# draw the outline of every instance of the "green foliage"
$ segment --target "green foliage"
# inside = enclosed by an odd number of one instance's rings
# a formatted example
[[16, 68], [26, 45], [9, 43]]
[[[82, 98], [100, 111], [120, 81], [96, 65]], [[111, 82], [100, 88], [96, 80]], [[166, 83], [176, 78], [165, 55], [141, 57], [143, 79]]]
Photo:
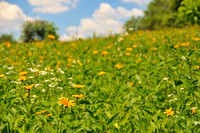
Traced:
[[49, 36], [47, 35], [51, 35], [55, 36], [55, 39], [58, 39], [59, 35], [55, 32], [59, 29], [54, 25], [56, 24], [52, 23], [51, 23], [47, 21], [43, 20], [37, 20], [33, 21], [25, 21], [22, 26], [22, 33], [21, 38], [24, 42], [28, 42], [32, 41], [36, 39], [40, 41], [45, 39]]
[[137, 17], [136, 19], [133, 15], [133, 17], [131, 17], [131, 19], [127, 21], [126, 22], [123, 27], [128, 33], [131, 33], [135, 31], [143, 29], [141, 19], [141, 17]]
[[156, 30], [161, 29], [164, 27], [182, 27], [186, 25], [191, 25], [200, 24], [200, 1], [198, 0], [154, 0], [149, 3], [149, 4], [147, 8], [144, 12], [144, 16], [140, 18], [132, 18], [129, 20], [124, 24], [124, 29], [129, 32], [129, 30], [127, 29], [133, 28], [137, 30], [138, 29], [147, 30], [145, 29], [152, 30]]
[[2, 34], [0, 37], [0, 44], [4, 42], [8, 42], [13, 43], [17, 41], [14, 39], [12, 34]]
[[199, 24], [200, 26], [200, 1], [198, 0], [183, 0], [183, 3], [182, 1], [181, 5], [178, 10], [179, 12], [179, 14], [180, 18], [181, 18], [186, 22], [189, 24], [195, 25], [193, 24]]

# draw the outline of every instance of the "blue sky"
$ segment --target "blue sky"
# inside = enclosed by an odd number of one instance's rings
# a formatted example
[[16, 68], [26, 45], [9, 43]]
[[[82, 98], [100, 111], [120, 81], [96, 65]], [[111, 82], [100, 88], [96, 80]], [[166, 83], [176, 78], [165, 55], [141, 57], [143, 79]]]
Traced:
[[20, 34], [20, 29], [21, 25], [26, 19], [31, 21], [35, 19], [47, 20], [51, 22], [54, 22], [59, 29], [58, 33], [60, 34], [60, 40], [70, 40], [76, 37], [82, 37], [82, 38], [90, 36], [95, 32], [98, 34], [105, 34], [109, 32], [107, 31], [112, 29], [112, 32], [117, 33], [122, 32], [122, 24], [132, 16], [143, 16], [143, 11], [147, 6], [150, 0], [0, 0], [0, 34], [5, 33], [14, 33], [15, 38], [19, 38]]

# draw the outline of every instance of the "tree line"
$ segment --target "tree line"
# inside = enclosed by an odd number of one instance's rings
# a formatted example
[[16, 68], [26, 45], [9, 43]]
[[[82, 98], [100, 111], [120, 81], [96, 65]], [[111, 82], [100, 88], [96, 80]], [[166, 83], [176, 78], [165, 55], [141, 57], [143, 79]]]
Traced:
[[148, 5], [147, 9], [144, 12], [144, 16], [140, 17], [133, 17], [129, 20], [125, 22], [124, 27], [125, 30], [130, 33], [139, 30], [158, 30], [163, 28], [164, 27], [182, 27], [188, 25], [193, 25], [197, 24], [200, 25], [200, 0], [152, 0]]

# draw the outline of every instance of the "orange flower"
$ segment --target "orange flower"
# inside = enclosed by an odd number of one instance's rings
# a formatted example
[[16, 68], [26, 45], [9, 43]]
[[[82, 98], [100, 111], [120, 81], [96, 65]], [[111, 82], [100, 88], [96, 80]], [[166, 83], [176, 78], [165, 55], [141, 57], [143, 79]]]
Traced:
[[35, 112], [37, 113], [33, 113], [35, 114], [38, 115], [36, 114], [41, 114], [41, 112]]
[[28, 78], [25, 76], [19, 76], [20, 80], [26, 80]]
[[132, 86], [134, 85], [132, 81], [129, 85]]
[[130, 56], [132, 54], [128, 53], [125, 53], [126, 56]]
[[134, 49], [130, 48], [126, 48], [127, 51], [132, 51]]
[[31, 84], [33, 85], [25, 86], [23, 87], [29, 90], [36, 84]]
[[51, 114], [48, 114], [44, 116], [49, 117], [53, 115]]
[[83, 94], [79, 95], [72, 95], [73, 97], [80, 98], [84, 96]]
[[102, 71], [97, 74], [99, 75], [104, 75], [105, 73], [106, 72]]
[[95, 50], [94, 52], [93, 50], [93, 54], [97, 54], [99, 52]]
[[173, 116], [174, 115], [174, 111], [171, 111], [171, 109], [166, 109], [165, 112], [162, 112], [168, 115], [166, 116], [170, 115]]
[[75, 85], [72, 87], [80, 89], [81, 88], [85, 87], [85, 85]]
[[137, 48], [137, 45], [133, 45], [133, 48]]
[[68, 98], [62, 97], [60, 98], [59, 99], [58, 103], [62, 105], [63, 103], [63, 105], [68, 107], [75, 106], [74, 100], [68, 100]]
[[142, 60], [140, 59], [139, 59], [135, 62], [138, 63]]
[[120, 69], [124, 67], [120, 64], [118, 64], [114, 66], [117, 67], [119, 69]]
[[24, 72], [20, 72], [20, 75], [24, 76], [24, 75], [28, 74], [28, 71], [22, 71]]
[[100, 52], [104, 55], [107, 55], [109, 53], [106, 51], [102, 51]]
[[55, 38], [56, 37], [52, 35], [48, 35], [49, 38], [54, 40]]

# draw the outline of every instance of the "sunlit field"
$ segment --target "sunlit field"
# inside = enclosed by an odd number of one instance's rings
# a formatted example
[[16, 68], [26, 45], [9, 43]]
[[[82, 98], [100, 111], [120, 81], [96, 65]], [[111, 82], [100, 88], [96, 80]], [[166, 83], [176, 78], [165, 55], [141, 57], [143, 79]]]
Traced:
[[0, 44], [0, 132], [5, 133], [14, 133], [33, 132], [37, 133], [96, 132], [117, 133], [144, 132], [200, 132], [200, 64], [200, 26], [194, 26], [181, 29], [165, 29], [157, 31], [140, 31], [127, 35], [112, 35], [111, 33], [102, 38], [98, 37], [91, 39], [63, 42], [55, 41], [53, 36], [49, 36], [49, 39], [41, 42], [34, 40], [29, 43], [10, 43], [8, 42]]

